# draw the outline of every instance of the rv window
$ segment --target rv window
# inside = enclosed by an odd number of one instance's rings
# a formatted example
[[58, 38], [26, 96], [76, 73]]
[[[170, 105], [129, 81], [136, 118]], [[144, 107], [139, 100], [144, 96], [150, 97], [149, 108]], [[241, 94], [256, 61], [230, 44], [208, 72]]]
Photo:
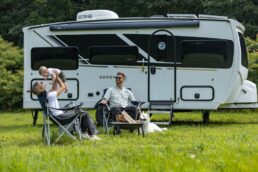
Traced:
[[248, 58], [247, 54], [246, 47], [244, 39], [244, 36], [240, 33], [238, 33], [240, 42], [241, 50], [241, 57], [242, 65], [246, 67], [247, 69], [248, 67]]
[[215, 68], [227, 68], [231, 66], [232, 62], [233, 52], [233, 48], [229, 47], [233, 47], [232, 43], [228, 42], [225, 40], [190, 40], [188, 41], [182, 41], [181, 45], [182, 55], [182, 65], [188, 67], [194, 67]]
[[152, 37], [150, 51], [150, 55], [158, 62], [173, 62], [174, 60], [174, 54], [173, 49], [174, 51], [174, 46], [175, 46], [173, 42], [174, 40], [171, 36], [163, 35], [155, 35]]
[[137, 47], [133, 46], [93, 46], [89, 48], [90, 60], [91, 63], [94, 64], [101, 64], [120, 65], [135, 65], [138, 57], [138, 51]]
[[50, 67], [59, 68], [63, 70], [73, 70], [78, 68], [78, 49], [75, 47], [36, 47], [38, 48], [33, 48], [31, 51], [31, 68], [34, 70], [39, 70], [37, 69], [41, 66], [45, 66]]

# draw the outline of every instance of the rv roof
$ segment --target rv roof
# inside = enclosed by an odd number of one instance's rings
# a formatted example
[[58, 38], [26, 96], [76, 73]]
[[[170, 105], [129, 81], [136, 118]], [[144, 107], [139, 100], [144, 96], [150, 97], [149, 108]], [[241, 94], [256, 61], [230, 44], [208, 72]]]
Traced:
[[50, 30], [53, 31], [65, 31], [86, 30], [94, 30], [121, 29], [125, 29], [154, 28], [167, 28], [184, 27], [182, 28], [189, 27], [199, 27], [199, 21], [197, 20], [142, 20], [141, 22], [137, 21], [124, 21], [116, 22], [118, 21], [108, 22], [93, 22], [89, 23], [89, 22], [80, 23], [60, 24], [56, 24], [50, 25]]
[[75, 23], [80, 24], [89, 23], [93, 23], [97, 24], [110, 22], [114, 23], [129, 22], [134, 22], [143, 21], [147, 22], [154, 21], [161, 22], [170, 21], [194, 21], [205, 20], [224, 21], [229, 21], [229, 19], [227, 17], [223, 16], [219, 16], [203, 15], [199, 15], [199, 17], [197, 17], [192, 14], [180, 15], [182, 14], [169, 14], [169, 17], [154, 16], [152, 17], [127, 17], [123, 18], [107, 19], [100, 19], [84, 21], [70, 21], [54, 23], [45, 24], [26, 27], [23, 29], [27, 28], [31, 29], [36, 28], [48, 26], [67, 24], [73, 24]]
[[199, 14], [198, 16], [195, 14], [167, 14], [167, 17], [171, 18], [186, 19], [203, 19], [218, 20], [228, 20], [228, 17], [224, 16], [210, 15]]

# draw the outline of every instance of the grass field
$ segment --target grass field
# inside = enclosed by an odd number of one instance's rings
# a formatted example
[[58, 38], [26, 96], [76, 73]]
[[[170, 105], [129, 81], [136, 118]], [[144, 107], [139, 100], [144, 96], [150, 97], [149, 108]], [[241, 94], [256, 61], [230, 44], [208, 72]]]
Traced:
[[[30, 112], [14, 113], [0, 113], [0, 171], [87, 171], [130, 171], [149, 172], [156, 171], [160, 172], [167, 171], [234, 171], [257, 171], [258, 167], [258, 112], [242, 111], [240, 112], [212, 112], [210, 118], [210, 124], [206, 125], [201, 124], [201, 117], [200, 113], [175, 113], [175, 122], [165, 133], [152, 133], [143, 138], [136, 133], [129, 133], [123, 130], [121, 135], [117, 136], [104, 134], [100, 134], [102, 141], [93, 141], [85, 140], [80, 143], [76, 143], [68, 138], [64, 138], [56, 144], [49, 147], [44, 144], [41, 137], [42, 125], [42, 120], [41, 115], [36, 127], [32, 127], [32, 120]], [[163, 117], [153, 116], [157, 119]], [[93, 110], [90, 115], [93, 115]]]

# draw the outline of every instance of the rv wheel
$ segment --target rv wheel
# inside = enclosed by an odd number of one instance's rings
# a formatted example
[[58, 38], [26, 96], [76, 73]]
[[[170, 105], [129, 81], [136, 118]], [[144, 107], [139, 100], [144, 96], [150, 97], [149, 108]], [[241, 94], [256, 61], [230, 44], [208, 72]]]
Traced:
[[202, 112], [203, 124], [205, 124], [209, 123], [209, 119], [210, 111], [204, 111]]

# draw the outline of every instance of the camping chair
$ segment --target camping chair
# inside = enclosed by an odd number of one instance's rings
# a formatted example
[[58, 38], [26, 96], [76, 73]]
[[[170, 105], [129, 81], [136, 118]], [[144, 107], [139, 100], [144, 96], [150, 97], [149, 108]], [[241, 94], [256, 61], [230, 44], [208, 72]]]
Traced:
[[130, 131], [131, 132], [133, 132], [136, 128], [138, 132], [138, 136], [140, 133], [140, 128], [142, 132], [142, 136], [144, 137], [144, 134], [143, 123], [142, 121], [138, 121], [138, 118], [141, 112], [141, 105], [142, 105], [146, 102], [136, 101], [131, 101], [131, 104], [137, 107], [138, 111], [138, 113], [135, 118], [136, 123], [119, 122], [115, 121], [114, 122], [110, 122], [114, 127], [113, 133], [114, 135], [119, 134], [121, 133], [121, 129], [126, 129]]
[[[99, 105], [99, 107], [97, 107], [102, 109], [102, 122], [103, 128], [105, 132], [105, 133], [109, 134], [109, 130], [113, 127], [114, 127], [113, 133], [114, 135], [119, 134], [120, 134], [120, 129], [126, 129], [133, 133], [134, 129], [137, 129], [139, 135], [140, 133], [140, 128], [142, 131], [142, 135], [144, 138], [143, 122], [139, 121], [136, 122], [138, 123], [133, 123], [121, 122], [113, 121], [113, 119], [111, 117], [111, 112], [110, 108], [108, 104], [104, 105]], [[134, 102], [130, 102], [134, 105], [137, 106], [138, 112], [138, 114], [134, 120], [137, 120], [139, 115], [141, 111], [140, 106], [145, 102], [132, 101]]]
[[103, 90], [103, 94], [101, 99], [95, 104], [94, 109], [96, 109], [96, 114], [95, 114], [97, 125], [102, 126], [103, 126], [104, 131], [105, 133], [109, 133], [110, 128], [113, 126], [110, 122], [112, 122], [112, 118], [111, 120], [110, 115], [111, 115], [109, 106], [107, 105], [100, 104], [100, 103], [104, 96], [107, 90], [107, 88]]
[[109, 106], [107, 105], [101, 104], [99, 104], [102, 99], [96, 103], [95, 107], [96, 111], [96, 117], [97, 125], [102, 126], [105, 133], [108, 133], [110, 129], [113, 125], [110, 122], [114, 121], [109, 117], [111, 116], [111, 112]]
[[[131, 131], [135, 130], [133, 129], [138, 129], [138, 135], [140, 132], [140, 127], [142, 130], [143, 137], [144, 135], [143, 126], [141, 122], [137, 122], [136, 124], [132, 124], [124, 122], [120, 122], [114, 121], [113, 120], [111, 117], [111, 112], [110, 108], [108, 104], [104, 105], [99, 105], [99, 107], [102, 111], [102, 125], [105, 132], [105, 133], [109, 133], [109, 131], [114, 125], [113, 135], [119, 134], [120, 129], [128, 129]], [[146, 102], [132, 101], [132, 105], [136, 106], [138, 110], [138, 116], [137, 114], [134, 120], [138, 120], [139, 115], [141, 111], [141, 105], [145, 103]]]
[[114, 121], [109, 117], [111, 117], [111, 113], [109, 105], [108, 104], [106, 105], [101, 105], [104, 107], [102, 108], [103, 114], [103, 126], [105, 133], [109, 133], [110, 128], [113, 126], [110, 122]]
[[[50, 129], [50, 121], [52, 121], [55, 125], [59, 127], [59, 134], [58, 138], [54, 141], [54, 143], [58, 141], [64, 134], [66, 134], [73, 139], [79, 142], [80, 139], [81, 141], [82, 135], [82, 133], [80, 125], [80, 109], [82, 105], [82, 104], [75, 106], [70, 107], [71, 104], [65, 107], [67, 108], [57, 109], [60, 110], [67, 111], [74, 110], [76, 114], [66, 119], [59, 120], [57, 117], [53, 116], [50, 110], [50, 107], [47, 107], [47, 94], [48, 93], [44, 92], [39, 95], [38, 94], [38, 99], [41, 105], [43, 112], [43, 124], [44, 122], [43, 128], [42, 135], [45, 142], [49, 145], [51, 144]], [[77, 133], [79, 137], [79, 141], [76, 137], [75, 138], [72, 134], [73, 131], [77, 131], [75, 132]]]
[[[101, 99], [95, 104], [94, 109], [96, 109], [96, 117], [97, 125], [102, 126], [103, 126], [104, 131], [105, 133], [109, 133], [109, 130], [112, 128], [113, 124], [112, 122], [116, 122], [111, 118], [111, 113], [109, 105], [104, 105], [100, 104], [100, 103], [102, 99]], [[140, 106], [146, 102], [134, 101], [132, 101], [131, 104], [138, 107], [139, 113], [141, 112], [140, 108], [142, 107]], [[107, 90], [107, 88], [103, 90], [103, 94], [102, 96], [103, 98]], [[127, 88], [130, 90], [131, 90], [131, 88]], [[136, 118], [135, 120], [137, 120]]]

